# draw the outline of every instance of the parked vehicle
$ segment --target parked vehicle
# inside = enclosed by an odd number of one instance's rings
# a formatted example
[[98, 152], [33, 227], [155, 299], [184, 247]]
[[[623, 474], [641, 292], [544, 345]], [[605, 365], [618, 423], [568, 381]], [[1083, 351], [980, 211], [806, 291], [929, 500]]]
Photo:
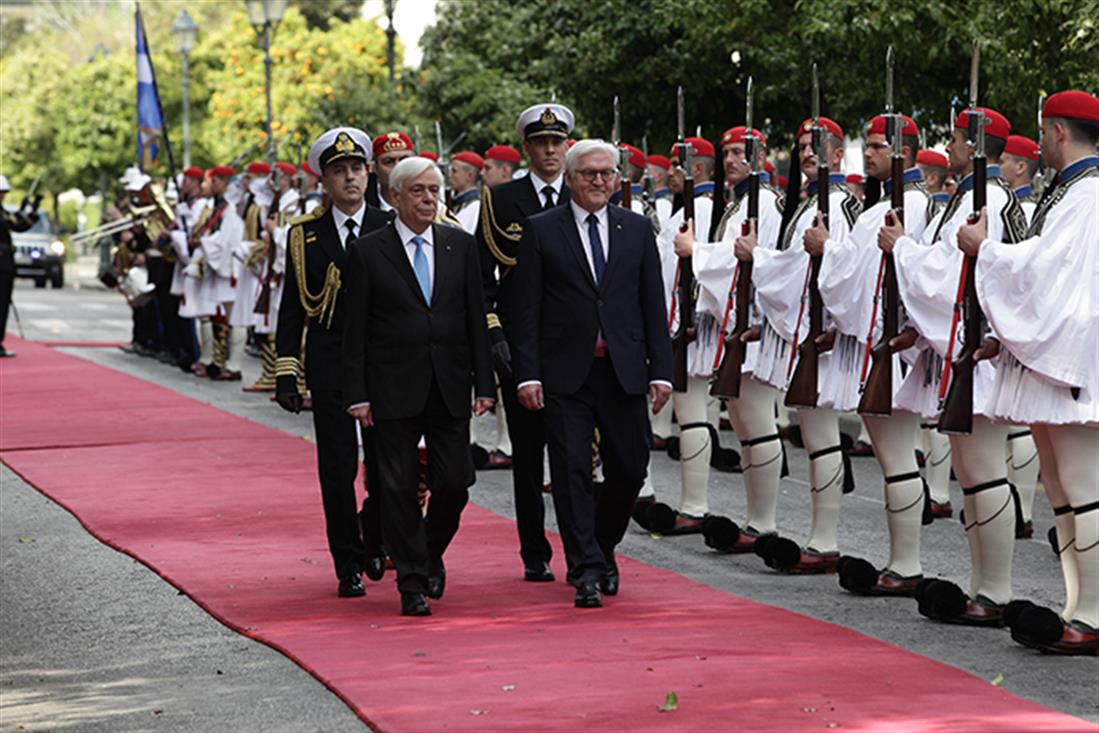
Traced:
[[45, 288], [47, 281], [56, 289], [64, 286], [64, 263], [66, 248], [64, 243], [58, 238], [54, 224], [46, 212], [38, 211], [39, 218], [32, 228], [24, 232], [12, 232], [12, 237], [17, 277], [33, 278], [36, 287]]

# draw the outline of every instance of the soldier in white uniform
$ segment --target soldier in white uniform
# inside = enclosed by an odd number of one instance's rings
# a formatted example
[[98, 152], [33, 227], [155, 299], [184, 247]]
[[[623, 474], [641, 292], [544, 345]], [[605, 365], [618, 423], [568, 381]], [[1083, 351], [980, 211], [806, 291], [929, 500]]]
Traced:
[[[775, 248], [781, 223], [780, 197], [770, 186], [768, 173], [760, 173], [759, 216], [753, 231], [743, 232], [748, 213], [749, 163], [745, 153], [749, 139], [755, 139], [755, 153], [761, 168], [766, 155], [766, 139], [760, 131], [738, 126], [725, 131], [721, 138], [725, 180], [731, 199], [717, 227], [714, 242], [695, 242], [691, 231], [676, 235], [676, 249], [682, 256], [692, 256], [697, 280], [704, 295], [699, 300], [700, 307], [725, 327], [721, 340], [731, 332], [737, 321], [736, 302], [733, 293], [741, 265], [735, 254], [735, 240], [746, 237], [769, 249]], [[776, 508], [784, 456], [775, 421], [774, 407], [777, 391], [774, 387], [754, 377], [759, 355], [759, 342], [749, 333], [744, 337], [747, 342], [738, 399], [726, 401], [730, 419], [741, 445], [744, 481], [747, 493], [747, 517], [743, 527], [711, 521], [703, 530], [708, 545], [726, 552], [751, 552], [758, 537], [776, 532]], [[759, 330], [763, 319], [761, 307], [753, 296], [748, 320], [749, 329]], [[724, 346], [723, 342], [714, 357], [710, 368], [715, 371], [720, 367]]]
[[253, 327], [256, 339], [261, 344], [262, 373], [255, 383], [242, 389], [249, 392], [274, 392], [276, 387], [276, 371], [277, 353], [274, 336], [278, 320], [278, 309], [281, 299], [286, 259], [286, 239], [290, 221], [298, 215], [300, 194], [292, 185], [298, 170], [296, 166], [287, 162], [277, 162], [270, 183], [274, 191], [274, 198], [269, 208], [261, 235], [264, 247], [256, 253], [254, 262], [259, 268], [253, 319]]
[[[877, 246], [877, 233], [892, 217], [892, 133], [886, 115], [877, 115], [868, 125], [865, 152], [865, 168], [873, 183], [863, 211], [845, 240], [826, 238], [822, 228], [811, 228], [804, 237], [807, 252], [823, 256], [819, 280], [821, 297], [835, 327], [843, 335], [872, 344], [880, 339], [884, 313], [878, 296], [882, 287], [882, 255]], [[863, 420], [884, 478], [885, 509], [890, 541], [889, 559], [880, 571], [861, 558], [847, 558], [839, 566], [840, 584], [856, 594], [902, 596], [911, 595], [923, 577], [920, 555], [920, 525], [931, 521], [929, 500], [914, 456], [921, 416], [894, 403], [889, 416], [862, 415]], [[903, 224], [906, 235], [918, 240], [926, 228], [930, 203], [919, 169], [915, 165], [920, 133], [913, 119], [900, 115], [900, 142], [903, 161]], [[891, 362], [893, 399], [901, 381], [900, 359], [894, 351]], [[860, 356], [860, 371], [865, 379], [868, 353]], [[914, 360], [915, 354], [901, 354]]]
[[1099, 156], [1099, 99], [1083, 91], [1068, 91], [1049, 96], [1042, 114], [1042, 151], [1047, 163], [1060, 172], [1037, 209], [1026, 239], [1011, 247], [987, 236], [992, 211], [958, 232], [958, 244], [967, 255], [977, 257], [976, 282], [978, 299], [996, 342], [982, 352], [987, 355], [999, 350], [999, 362], [988, 408], [994, 418], [1031, 425], [1042, 463], [1043, 481], [1055, 514], [1057, 543], [1066, 587], [1066, 604], [1061, 613], [1023, 602], [1005, 613], [1015, 641], [1049, 653], [1099, 655], [1099, 461], [1099, 320], [1095, 307], [1099, 292]]
[[[847, 456], [841, 451], [838, 412], [856, 408], [858, 395], [859, 359], [863, 352], [861, 338], [835, 333], [826, 313], [822, 343], [832, 341], [831, 347], [820, 356], [818, 377], [819, 397], [816, 408], [797, 408], [802, 437], [810, 459], [810, 491], [812, 506], [812, 522], [809, 536], [803, 548], [783, 536], [756, 543], [754, 551], [776, 570], [798, 574], [834, 573], [839, 557], [837, 535], [841, 495], [854, 489]], [[749, 241], [738, 249], [753, 259], [753, 281], [766, 316], [761, 333], [761, 350], [754, 375], [778, 389], [784, 390], [794, 365], [793, 344], [806, 336], [808, 317], [804, 318], [810, 262], [802, 241], [817, 217], [819, 165], [812, 143], [812, 119], [799, 124], [797, 167], [791, 166], [791, 179], [777, 248], [762, 248]], [[846, 238], [861, 210], [861, 204], [848, 190], [843, 173], [838, 172], [844, 156], [843, 129], [829, 118], [819, 117], [830, 174], [826, 184], [830, 214], [828, 235], [837, 242]], [[807, 197], [796, 201], [802, 172], [808, 180]]]
[[483, 157], [472, 151], [463, 151], [454, 155], [451, 160], [448, 175], [448, 182], [452, 193], [451, 212], [461, 224], [462, 228], [470, 234], [475, 234], [480, 215], [481, 175], [485, 162]]
[[[918, 592], [921, 613], [937, 620], [981, 626], [1002, 626], [1004, 606], [1011, 600], [1011, 563], [1017, 520], [1015, 499], [1005, 464], [1009, 426], [994, 422], [989, 400], [996, 370], [989, 362], [978, 364], [974, 377], [972, 433], [950, 436], [953, 464], [964, 497], [964, 524], [970, 549], [971, 573], [969, 598], [955, 584], [940, 580]], [[930, 222], [923, 243], [902, 234], [899, 226], [883, 227], [878, 244], [894, 255], [900, 295], [910, 327], [898, 338], [921, 351], [897, 393], [896, 405], [934, 420], [938, 417], [942, 362], [948, 355], [959, 277], [964, 259], [956, 246], [955, 235], [973, 211], [974, 151], [967, 137], [971, 114], [966, 109], [958, 115], [948, 149], [951, 170], [961, 182], [947, 207]], [[1001, 178], [998, 163], [1011, 128], [1009, 121], [996, 111], [979, 107], [986, 120], [987, 204], [991, 223], [990, 236], [1005, 243], [1018, 242], [1026, 231], [1022, 211], [1009, 185]]]

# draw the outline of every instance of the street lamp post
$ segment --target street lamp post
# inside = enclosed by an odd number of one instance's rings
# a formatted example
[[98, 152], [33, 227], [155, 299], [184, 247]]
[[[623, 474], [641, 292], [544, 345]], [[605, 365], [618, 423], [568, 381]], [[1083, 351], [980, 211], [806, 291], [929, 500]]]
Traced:
[[195, 45], [197, 34], [197, 25], [184, 8], [179, 14], [171, 26], [170, 31], [176, 42], [176, 47], [181, 56], [182, 99], [183, 111], [183, 167], [188, 169], [191, 165], [190, 110], [189, 90], [190, 86], [189, 73], [189, 56]]
[[396, 31], [394, 27], [393, 20], [394, 13], [397, 0], [385, 0], [385, 10], [388, 21], [388, 26], [386, 30], [387, 46], [387, 56], [388, 78], [390, 85], [395, 81], [395, 43]]
[[282, 19], [289, 0], [245, 0], [247, 15], [256, 33], [264, 53], [265, 73], [266, 115], [265, 127], [267, 139], [267, 156], [269, 162], [274, 163], [276, 156], [275, 143], [272, 131], [272, 106], [271, 91], [272, 59], [270, 51], [275, 28]]

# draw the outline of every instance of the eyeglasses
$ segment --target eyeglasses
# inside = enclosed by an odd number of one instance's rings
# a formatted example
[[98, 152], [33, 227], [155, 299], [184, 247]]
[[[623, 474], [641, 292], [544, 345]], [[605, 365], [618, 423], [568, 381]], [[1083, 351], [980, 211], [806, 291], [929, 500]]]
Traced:
[[600, 178], [605, 182], [609, 182], [615, 179], [618, 175], [618, 171], [614, 168], [601, 170], [591, 169], [585, 169], [577, 170], [576, 174], [580, 176], [583, 180], [589, 183], [595, 182], [596, 178]]

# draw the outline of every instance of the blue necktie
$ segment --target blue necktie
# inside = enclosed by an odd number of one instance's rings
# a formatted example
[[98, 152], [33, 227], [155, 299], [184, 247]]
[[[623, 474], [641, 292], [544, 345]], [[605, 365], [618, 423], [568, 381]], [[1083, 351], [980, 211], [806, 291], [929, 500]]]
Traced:
[[416, 247], [413, 260], [413, 268], [426, 302], [430, 307], [432, 289], [430, 272], [427, 257], [423, 250], [423, 246], [426, 241], [419, 235], [412, 237], [412, 241]]
[[604, 251], [599, 232], [598, 224], [598, 220], [595, 214], [589, 214], [586, 220], [588, 225], [589, 240], [590, 240], [596, 285], [600, 284], [605, 270], [606, 263]]

